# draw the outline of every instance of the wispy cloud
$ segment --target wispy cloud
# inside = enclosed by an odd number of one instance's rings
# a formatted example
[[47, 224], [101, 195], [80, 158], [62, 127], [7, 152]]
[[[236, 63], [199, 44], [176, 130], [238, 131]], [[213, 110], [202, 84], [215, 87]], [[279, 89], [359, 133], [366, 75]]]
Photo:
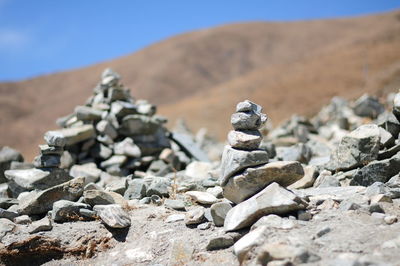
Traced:
[[15, 51], [20, 50], [26, 47], [29, 43], [31, 39], [30, 34], [26, 32], [20, 30], [12, 29], [1, 29], [0, 27], [0, 52]]

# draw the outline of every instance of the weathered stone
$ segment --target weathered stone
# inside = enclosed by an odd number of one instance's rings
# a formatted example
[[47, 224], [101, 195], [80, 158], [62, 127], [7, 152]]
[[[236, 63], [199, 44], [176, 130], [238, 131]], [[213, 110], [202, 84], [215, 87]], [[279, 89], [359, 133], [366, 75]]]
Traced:
[[[57, 135], [65, 139], [65, 145], [69, 146], [95, 137], [95, 131], [93, 125], [87, 124], [88, 125], [84, 125], [70, 128], [61, 129], [56, 131], [51, 131], [53, 135]], [[48, 142], [49, 146], [54, 144]], [[46, 139], [46, 134], [45, 136], [45, 141]]]
[[185, 220], [185, 224], [188, 225], [198, 224], [202, 223], [205, 219], [205, 208], [203, 207], [197, 207], [197, 208], [190, 210], [186, 213]]
[[184, 201], [176, 199], [166, 199], [164, 202], [165, 206], [168, 208], [174, 209], [177, 210], [185, 210], [185, 205]]
[[215, 203], [210, 207], [210, 211], [212, 218], [213, 221], [216, 226], [223, 226], [225, 218], [228, 212], [232, 207], [228, 202], [217, 202], [219, 203]]
[[169, 215], [166, 219], [165, 222], [168, 223], [173, 223], [179, 221], [183, 221], [185, 218], [185, 214], [171, 214], [173, 215]]
[[238, 103], [236, 107], [236, 112], [246, 112], [253, 111], [251, 112], [261, 113], [262, 111], [262, 107], [259, 105], [252, 102], [248, 100], [244, 100], [246, 101], [240, 102]]
[[131, 138], [125, 138], [124, 140], [114, 145], [114, 154], [123, 155], [125, 155], [129, 157], [137, 158], [141, 157], [141, 152], [139, 147], [135, 144]]
[[283, 214], [305, 208], [305, 203], [293, 193], [281, 187], [276, 183], [272, 183], [254, 196], [232, 208], [228, 213], [225, 219], [224, 226], [225, 231], [232, 231], [247, 227], [249, 226], [261, 217], [268, 214]]
[[395, 139], [390, 132], [381, 127], [379, 127], [380, 137], [380, 147], [383, 148], [387, 148], [393, 146], [395, 143]]
[[14, 223], [19, 224], [30, 224], [32, 222], [31, 218], [27, 215], [22, 215], [14, 218]]
[[127, 116], [127, 115], [136, 114], [138, 113], [136, 105], [128, 102], [120, 101], [116, 101], [111, 104], [111, 113], [115, 115], [116, 117], [121, 118]]
[[192, 200], [201, 204], [204, 204], [208, 205], [216, 203], [218, 200], [215, 196], [209, 193], [200, 191], [189, 191], [184, 194], [187, 195], [192, 199]]
[[166, 178], [156, 177], [158, 178], [154, 178], [150, 185], [148, 187], [146, 192], [146, 196], [158, 195], [160, 197], [167, 197], [169, 196], [170, 180], [169, 180]]
[[127, 161], [127, 157], [123, 155], [113, 155], [113, 156], [108, 159], [108, 160], [101, 162], [101, 167], [106, 168], [114, 166], [121, 166]]
[[111, 123], [109, 121], [105, 120], [101, 120], [101, 121], [97, 123], [96, 128], [97, 131], [101, 134], [109, 136], [111, 139], [115, 139], [118, 135], [118, 133]]
[[371, 204], [375, 204], [383, 202], [392, 203], [393, 203], [393, 201], [389, 196], [382, 194], [379, 194], [372, 196], [370, 199]]
[[101, 143], [96, 143], [90, 150], [90, 155], [92, 158], [105, 160], [111, 157], [113, 153], [113, 150], [105, 145]]
[[61, 132], [57, 131], [47, 131], [44, 136], [44, 139], [48, 145], [52, 146], [63, 147], [67, 144], [67, 141], [65, 137]]
[[287, 218], [283, 218], [277, 215], [273, 214], [269, 214], [260, 218], [257, 222], [252, 225], [251, 230], [252, 231], [259, 227], [264, 226], [267, 228], [282, 229], [291, 229], [295, 227], [296, 226], [296, 222]]
[[117, 193], [109, 191], [93, 190], [85, 190], [83, 194], [84, 202], [92, 206], [98, 205], [119, 204], [123, 204], [125, 201], [121, 195]]
[[25, 214], [29, 215], [34, 214], [42, 214], [52, 209], [53, 203], [59, 200], [63, 199], [73, 201], [77, 200], [83, 194], [84, 182], [84, 178], [76, 178], [69, 181], [59, 185], [52, 187], [40, 192], [36, 193], [32, 193], [28, 198], [21, 202], [20, 201], [18, 212], [21, 214]]
[[257, 130], [262, 125], [261, 118], [260, 114], [256, 113], [252, 111], [249, 111], [245, 112], [237, 112], [231, 115], [231, 123], [234, 129], [237, 130]]
[[267, 228], [266, 226], [259, 226], [245, 235], [234, 244], [234, 252], [237, 257], [239, 261], [239, 263], [242, 263], [247, 253], [254, 247], [261, 245], [265, 240], [265, 232]]
[[19, 201], [18, 199], [8, 198], [4, 198], [0, 197], [0, 208], [7, 209], [13, 205], [18, 205]]
[[86, 209], [90, 208], [90, 206], [86, 204], [68, 201], [69, 200], [58, 200], [60, 201], [56, 201], [53, 205], [53, 208], [51, 213], [52, 217], [52, 220], [56, 222], [60, 222], [75, 221], [80, 220], [80, 210], [81, 208]]
[[320, 257], [310, 252], [304, 248], [280, 243], [266, 243], [260, 247], [257, 253], [257, 260], [260, 261], [267, 262], [277, 260], [284, 260], [286, 259], [292, 262], [296, 265], [304, 263], [310, 263], [315, 262], [320, 260]]
[[12, 221], [13, 219], [19, 215], [17, 212], [4, 209], [0, 208], [0, 218], [4, 218], [8, 219]]
[[336, 151], [334, 151], [332, 159], [333, 166], [329, 166], [329, 170], [345, 170], [354, 168], [360, 166], [364, 165], [376, 159], [377, 159], [380, 146], [380, 134], [378, 126], [371, 124], [367, 124], [359, 127], [353, 131], [349, 134], [342, 138]]
[[373, 118], [375, 118], [380, 114], [384, 112], [384, 106], [380, 103], [376, 97], [373, 97], [366, 94], [363, 94], [354, 104], [353, 109], [355, 114], [359, 116]]
[[101, 110], [97, 110], [93, 108], [85, 106], [77, 106], [75, 109], [75, 113], [77, 118], [80, 120], [93, 121], [97, 121], [101, 120], [103, 112]]
[[340, 183], [337, 177], [337, 176], [332, 175], [331, 171], [323, 170], [316, 179], [313, 186], [316, 187], [336, 187], [340, 186]]
[[14, 229], [16, 225], [14, 223], [9, 220], [4, 218], [0, 218], [0, 242], [4, 236], [8, 233], [12, 232]]
[[147, 187], [143, 179], [134, 179], [130, 181], [129, 180], [127, 189], [124, 194], [124, 198], [127, 199], [131, 200], [132, 199], [140, 199], [146, 196]]
[[85, 178], [85, 182], [86, 184], [93, 183], [97, 182], [99, 179], [102, 171], [101, 170], [97, 168], [96, 164], [92, 163], [89, 163], [81, 165], [76, 165], [72, 166], [69, 172], [70, 175], [76, 178], [77, 177], [83, 177]]
[[41, 190], [46, 189], [51, 187], [68, 181], [72, 179], [65, 170], [56, 168], [52, 169], [38, 169], [32, 168], [34, 169], [10, 170], [6, 171], [5, 174], [6, 177], [9, 181], [9, 187], [13, 195], [16, 196], [24, 191], [28, 191], [36, 189]]
[[211, 238], [208, 242], [206, 248], [206, 250], [214, 250], [223, 249], [227, 248], [231, 246], [235, 243], [235, 240], [231, 235], [227, 234], [223, 234], [225, 235], [221, 235]]
[[107, 185], [106, 190], [107, 191], [109, 191], [117, 193], [123, 196], [126, 190], [128, 185], [128, 181], [127, 178], [124, 177], [120, 178], [120, 179], [110, 183], [110, 184]]
[[312, 187], [317, 177], [318, 173], [315, 167], [313, 166], [307, 166], [305, 167], [304, 168], [304, 176], [300, 179], [287, 187], [289, 189], [301, 189], [305, 188]]
[[233, 130], [229, 132], [228, 137], [228, 141], [229, 145], [233, 148], [245, 150], [253, 150], [258, 149], [262, 140], [262, 136], [260, 132], [257, 130], [253, 130], [233, 131]]
[[122, 228], [129, 227], [131, 224], [131, 220], [128, 213], [127, 212], [123, 210], [121, 206], [116, 204], [111, 204], [109, 205], [98, 205], [94, 206], [93, 210], [97, 212], [97, 214], [106, 225], [113, 228]]
[[36, 156], [33, 163], [35, 167], [42, 168], [48, 168], [59, 167], [59, 166], [61, 163], [61, 156], [59, 155], [45, 155], [41, 154], [43, 155]]
[[234, 149], [229, 146], [225, 146], [224, 151], [222, 156], [221, 167], [221, 186], [223, 186], [228, 182], [230, 177], [242, 170], [248, 167], [250, 167], [264, 164], [268, 162], [268, 153], [262, 150], [246, 151]]
[[44, 231], [48, 231], [52, 230], [53, 227], [51, 222], [49, 218], [46, 216], [40, 220], [33, 222], [29, 227], [29, 233], [32, 234]]
[[213, 167], [212, 163], [206, 162], [193, 161], [188, 165], [187, 166], [185, 170], [185, 175], [190, 178], [194, 182], [200, 182], [209, 178], [209, 173], [213, 168]]
[[43, 155], [62, 155], [64, 150], [63, 149], [62, 147], [58, 146], [50, 146], [46, 144], [44, 145], [39, 145], [40, 153]]
[[174, 132], [175, 133], [172, 133], [170, 137], [182, 150], [190, 155], [190, 156], [199, 161], [208, 162], [210, 161], [207, 154], [195, 143], [191, 137], [187, 135]]
[[222, 187], [218, 186], [213, 187], [207, 188], [206, 192], [207, 192], [213, 195], [217, 198], [222, 198], [223, 196], [223, 191]]
[[235, 203], [239, 203], [260, 191], [270, 184], [275, 182], [283, 186], [287, 186], [295, 182], [304, 176], [304, 172], [303, 168], [299, 162], [291, 162], [280, 161], [274, 162], [261, 166], [252, 168], [248, 168], [241, 174], [230, 178], [227, 184], [223, 187], [224, 197]]
[[276, 150], [278, 159], [285, 161], [297, 161], [301, 163], [307, 164], [310, 160], [312, 155], [312, 152], [310, 148], [307, 144], [299, 143], [289, 147], [278, 147]]

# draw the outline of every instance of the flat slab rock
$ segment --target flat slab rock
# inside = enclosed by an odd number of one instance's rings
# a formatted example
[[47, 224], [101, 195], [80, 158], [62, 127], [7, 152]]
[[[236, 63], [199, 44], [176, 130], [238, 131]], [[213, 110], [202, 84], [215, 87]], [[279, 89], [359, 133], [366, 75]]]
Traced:
[[273, 182], [285, 187], [301, 179], [304, 175], [304, 171], [302, 165], [296, 161], [279, 161], [277, 162], [272, 162], [258, 167], [248, 168], [241, 174], [230, 178], [227, 184], [223, 187], [224, 197], [235, 203], [239, 203], [255, 194]]
[[255, 222], [260, 218], [268, 214], [285, 214], [292, 211], [304, 209], [307, 205], [298, 196], [275, 183], [272, 183], [254, 196], [240, 203], [231, 209], [227, 214], [224, 224], [224, 230], [228, 232], [237, 230], [251, 226]]
[[259, 150], [247, 151], [235, 149], [227, 145], [226, 145], [223, 152], [221, 163], [221, 176], [220, 180], [221, 186], [224, 186], [228, 181], [231, 176], [240, 171], [246, 168], [250, 167], [264, 164], [268, 162], [269, 158], [267, 152], [263, 150]]
[[93, 126], [94, 125], [81, 125], [83, 126], [79, 126], [71, 128], [66, 128], [55, 131], [51, 131], [53, 135], [58, 135], [62, 136], [65, 140], [65, 145], [68, 146], [75, 144], [82, 141], [90, 139], [95, 137], [95, 130]]

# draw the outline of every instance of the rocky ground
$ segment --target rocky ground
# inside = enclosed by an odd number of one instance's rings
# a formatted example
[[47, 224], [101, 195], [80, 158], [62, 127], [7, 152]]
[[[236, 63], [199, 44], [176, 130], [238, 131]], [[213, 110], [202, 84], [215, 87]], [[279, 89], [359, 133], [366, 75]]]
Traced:
[[76, 108], [72, 114], [58, 120], [61, 129], [47, 132], [44, 137], [46, 144], [39, 146], [40, 154], [32, 163], [24, 162], [22, 154], [6, 146], [0, 152], [0, 262], [5, 265], [264, 265], [399, 265], [400, 165], [400, 94], [390, 95], [386, 104], [380, 103], [376, 98], [366, 95], [351, 103], [336, 97], [312, 119], [296, 116], [272, 131], [268, 126], [267, 117], [260, 106], [247, 100], [239, 103], [231, 117], [232, 130], [228, 134], [226, 146], [215, 142], [202, 131], [193, 136], [182, 123], [170, 132], [163, 126], [166, 119], [157, 115], [155, 106], [143, 100], [135, 100], [121, 83], [119, 75], [108, 68], [103, 74], [101, 81], [85, 104]]

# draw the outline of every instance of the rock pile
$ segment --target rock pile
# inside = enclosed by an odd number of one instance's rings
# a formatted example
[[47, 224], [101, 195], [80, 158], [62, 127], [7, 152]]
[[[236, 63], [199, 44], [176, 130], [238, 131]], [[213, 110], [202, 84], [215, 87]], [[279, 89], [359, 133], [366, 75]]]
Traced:
[[300, 163], [293, 161], [272, 162], [268, 164], [268, 152], [259, 148], [260, 144], [262, 140], [262, 136], [258, 129], [266, 122], [267, 116], [262, 113], [262, 107], [247, 100], [239, 103], [236, 107], [236, 111], [231, 118], [231, 124], [235, 130], [229, 132], [228, 137], [229, 146], [225, 147], [222, 157], [221, 166], [221, 185], [224, 191], [224, 197], [235, 203], [239, 203], [260, 191], [273, 182], [286, 186], [290, 185], [303, 177], [304, 173]]

